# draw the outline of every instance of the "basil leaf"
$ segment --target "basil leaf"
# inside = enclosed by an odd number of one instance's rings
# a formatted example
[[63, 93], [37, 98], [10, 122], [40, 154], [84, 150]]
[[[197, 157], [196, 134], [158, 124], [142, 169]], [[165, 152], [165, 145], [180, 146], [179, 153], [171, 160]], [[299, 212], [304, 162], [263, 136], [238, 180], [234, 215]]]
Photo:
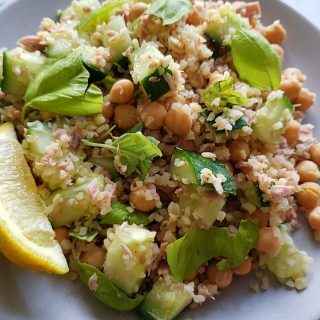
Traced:
[[136, 133], [127, 133], [118, 138], [114, 141], [112, 145], [103, 144], [91, 142], [87, 140], [82, 140], [83, 143], [89, 146], [106, 148], [110, 150], [115, 155], [120, 157], [121, 164], [127, 167], [125, 172], [123, 174], [127, 177], [134, 173], [137, 169], [139, 172], [141, 177], [144, 178], [148, 172], [152, 163], [153, 158], [157, 156], [162, 156], [162, 152], [155, 144], [154, 140], [150, 141], [150, 138], [144, 136], [140, 131]]
[[121, 224], [126, 221], [130, 224], [142, 225], [146, 225], [150, 223], [148, 215], [135, 211], [131, 213], [127, 211], [127, 207], [125, 204], [119, 203], [115, 203], [113, 204], [112, 205], [112, 210], [104, 216], [103, 216], [99, 222], [101, 224], [106, 224], [110, 225], [117, 224]]
[[67, 57], [54, 62], [43, 68], [40, 72], [30, 83], [27, 89], [25, 100], [25, 105], [23, 109], [23, 119], [26, 113], [29, 108], [50, 112], [61, 115], [72, 116], [83, 116], [98, 113], [102, 111], [103, 96], [101, 91], [97, 86], [93, 85], [88, 88], [88, 83], [90, 75], [83, 64], [81, 55], [77, 53], [73, 53]]
[[174, 23], [178, 21], [192, 10], [192, 3], [188, 0], [154, 0], [151, 5], [147, 13], [155, 16], [162, 19], [164, 25], [169, 25]]
[[[229, 171], [220, 161], [216, 160], [214, 161], [211, 159], [203, 157], [200, 153], [189, 152], [178, 148], [176, 148], [174, 152], [171, 160], [170, 171], [172, 174], [188, 179], [192, 183], [205, 187], [209, 189], [215, 189], [213, 184], [201, 184], [201, 171], [204, 169], [208, 169], [217, 177], [219, 174], [224, 176], [226, 179], [226, 181], [221, 183], [224, 193], [236, 194], [236, 187], [233, 181], [233, 177]], [[182, 160], [185, 163], [177, 167], [175, 163], [176, 159]]]
[[215, 83], [209, 86], [201, 93], [201, 97], [202, 101], [206, 106], [209, 110], [213, 110], [218, 109], [215, 107], [224, 107], [229, 104], [234, 105], [243, 105], [247, 103], [248, 99], [241, 94], [242, 93], [236, 92], [233, 88], [233, 81], [232, 77], [229, 77], [224, 80]]
[[76, 238], [83, 241], [92, 242], [94, 239], [98, 234], [98, 230], [92, 229], [90, 230], [89, 230], [84, 234], [80, 233], [82, 232], [80, 231], [73, 230], [69, 231], [69, 235], [72, 237]]
[[190, 230], [181, 238], [168, 245], [167, 250], [167, 259], [172, 274], [177, 281], [181, 282], [191, 275], [203, 264], [215, 257], [221, 257], [225, 258], [217, 264], [218, 269], [225, 270], [239, 266], [244, 261], [250, 250], [254, 247], [258, 240], [259, 234], [259, 225], [257, 220], [243, 220], [240, 224], [238, 232], [234, 234], [230, 234], [227, 228], [222, 228], [214, 227], [208, 230], [199, 229], [195, 227]]
[[[207, 110], [206, 110], [202, 112], [202, 114], [209, 126], [217, 133], [222, 133], [225, 131], [223, 130], [216, 130], [218, 129], [214, 126], [216, 122], [215, 120], [215, 118], [222, 114], [217, 114], [217, 116], [212, 120], [208, 120], [208, 117], [211, 112]], [[243, 116], [237, 120], [232, 126], [232, 128], [231, 132], [234, 131], [241, 129], [242, 127], [249, 126], [249, 125], [245, 118]]]
[[[76, 261], [78, 269], [78, 273], [80, 278], [82, 282], [89, 286], [90, 289], [97, 299], [109, 306], [117, 310], [123, 311], [127, 311], [135, 309], [144, 299], [144, 296], [138, 294], [135, 298], [131, 298], [123, 292], [118, 289], [107, 277], [104, 273], [92, 266], [87, 264]], [[92, 281], [95, 284], [88, 284]]]
[[259, 33], [257, 31], [240, 28], [235, 33], [233, 36], [231, 46], [231, 51], [234, 65], [241, 79], [249, 84], [262, 90], [269, 89], [278, 90], [281, 78], [281, 63], [278, 55], [265, 38]]
[[112, 15], [119, 9], [121, 9], [123, 5], [126, 1], [109, 1], [105, 3], [100, 7], [88, 15], [76, 26], [76, 30], [79, 32], [93, 32], [98, 24], [107, 23]]

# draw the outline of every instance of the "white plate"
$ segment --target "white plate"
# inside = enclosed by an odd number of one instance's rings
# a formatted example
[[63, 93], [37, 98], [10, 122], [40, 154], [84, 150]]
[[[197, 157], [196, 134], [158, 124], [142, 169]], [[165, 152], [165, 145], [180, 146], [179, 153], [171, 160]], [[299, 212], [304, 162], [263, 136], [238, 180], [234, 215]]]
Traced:
[[[95, 299], [88, 290], [80, 283], [70, 283], [66, 278], [35, 273], [17, 268], [0, 258], [0, 320], [17, 320], [21, 319], [46, 320], [74, 319], [78, 320], [111, 319], [138, 319], [135, 315], [126, 314], [113, 311]], [[266, 292], [259, 294], [253, 293], [248, 287], [252, 280], [248, 277], [236, 278], [231, 286], [222, 292], [216, 301], [206, 304], [197, 310], [184, 312], [179, 319], [207, 320], [211, 319], [228, 320], [237, 319], [246, 320], [250, 319], [261, 320], [269, 319], [276, 320], [320, 320], [320, 312], [319, 294], [320, 288], [320, 244], [314, 243], [309, 229], [304, 223], [304, 217], [300, 216], [304, 228], [295, 234], [295, 238], [300, 248], [306, 250], [314, 257], [315, 261], [309, 273], [309, 288], [301, 293], [275, 285]], [[319, 56], [320, 50], [320, 35], [317, 29], [296, 13], [280, 2], [275, 0], [262, 0], [263, 22], [268, 23], [279, 18], [287, 29], [289, 36], [285, 44], [286, 52], [286, 66], [298, 66], [308, 76], [307, 87], [316, 92], [320, 95], [320, 79]], [[34, 0], [19, 0], [9, 5], [0, 7], [0, 46], [14, 47], [16, 42], [21, 36], [36, 32], [37, 28], [42, 17], [47, 16], [53, 16], [58, 8], [64, 8], [70, 1]], [[315, 124], [320, 120], [320, 115], [315, 107], [308, 115], [308, 119]], [[320, 125], [315, 132], [319, 138]]]

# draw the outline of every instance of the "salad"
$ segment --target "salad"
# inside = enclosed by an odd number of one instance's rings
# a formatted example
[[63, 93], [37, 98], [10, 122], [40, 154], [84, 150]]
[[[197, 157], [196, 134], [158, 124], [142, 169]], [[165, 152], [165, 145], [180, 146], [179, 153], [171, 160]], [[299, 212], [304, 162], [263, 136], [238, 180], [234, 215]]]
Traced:
[[80, 279], [99, 301], [121, 312], [135, 310], [141, 319], [173, 320], [187, 307], [193, 308], [215, 298], [237, 278], [252, 272], [259, 275], [252, 288], [256, 291], [267, 290], [271, 274], [283, 285], [300, 291], [307, 287], [307, 274], [312, 258], [295, 244], [290, 234], [299, 228], [298, 215], [304, 213], [316, 240], [320, 240], [320, 186], [316, 183], [320, 176], [320, 145], [312, 134], [313, 125], [302, 123], [306, 111], [314, 104], [316, 96], [304, 86], [306, 76], [297, 68], [282, 68], [285, 57], [281, 45], [288, 33], [278, 20], [267, 26], [262, 23], [259, 2], [221, 2], [185, 0], [120, 1], [73, 0], [69, 7], [59, 12], [55, 20], [44, 18], [37, 34], [23, 37], [16, 48], [0, 50], [0, 252], [18, 266], [44, 272], [69, 275], [72, 280]]

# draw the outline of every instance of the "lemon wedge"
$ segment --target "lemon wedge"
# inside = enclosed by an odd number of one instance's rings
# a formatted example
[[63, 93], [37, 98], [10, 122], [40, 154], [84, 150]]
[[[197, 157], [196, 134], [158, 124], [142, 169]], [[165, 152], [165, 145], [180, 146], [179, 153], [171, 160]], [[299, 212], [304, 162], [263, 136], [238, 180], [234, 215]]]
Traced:
[[32, 174], [23, 154], [23, 149], [21, 145], [18, 141], [12, 123], [6, 123], [0, 126], [0, 251], [13, 263], [24, 268], [51, 273], [63, 274], [68, 272], [68, 266], [59, 244], [54, 238], [54, 232], [50, 223], [45, 213], [45, 204], [37, 192], [36, 185]]

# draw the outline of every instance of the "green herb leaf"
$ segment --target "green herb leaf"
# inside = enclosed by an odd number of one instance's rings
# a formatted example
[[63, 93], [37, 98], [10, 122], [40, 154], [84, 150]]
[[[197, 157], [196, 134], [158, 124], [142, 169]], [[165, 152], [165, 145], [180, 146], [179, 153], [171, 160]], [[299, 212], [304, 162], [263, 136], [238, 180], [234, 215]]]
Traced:
[[128, 295], [121, 291], [108, 279], [106, 275], [94, 267], [88, 264], [82, 263], [77, 260], [78, 274], [83, 283], [87, 285], [98, 300], [111, 307], [117, 310], [123, 311], [127, 311], [135, 309], [144, 299], [144, 296], [138, 295], [134, 298], [130, 298]]
[[142, 225], [146, 225], [150, 223], [149, 218], [145, 213], [141, 213], [135, 210], [135, 211], [131, 213], [127, 211], [127, 205], [120, 203], [115, 203], [113, 204], [112, 205], [112, 210], [104, 216], [103, 216], [99, 222], [101, 224], [106, 224], [110, 225], [117, 224], [121, 224], [126, 221], [130, 224]]
[[262, 90], [269, 89], [278, 90], [281, 78], [281, 63], [279, 57], [268, 41], [259, 33], [256, 31], [243, 28], [239, 28], [233, 36], [231, 46], [231, 51], [234, 65], [241, 79], [249, 84]]
[[[223, 190], [225, 193], [236, 194], [236, 187], [233, 181], [233, 177], [227, 168], [218, 160], [214, 161], [211, 159], [204, 157], [198, 153], [190, 152], [180, 149], [176, 148], [171, 159], [170, 172], [182, 178], [186, 178], [192, 183], [205, 187], [209, 189], [214, 189], [213, 184], [201, 184], [201, 171], [206, 168], [210, 170], [216, 176], [219, 174], [223, 175], [226, 179], [226, 181], [222, 183]], [[176, 159], [184, 162], [184, 164], [177, 166], [175, 163]]]
[[124, 174], [127, 177], [134, 173], [137, 169], [139, 172], [141, 177], [144, 178], [148, 172], [152, 163], [153, 158], [157, 156], [162, 156], [162, 152], [156, 145], [154, 141], [155, 139], [151, 141], [150, 138], [144, 136], [141, 132], [135, 133], [127, 133], [118, 138], [114, 141], [112, 145], [94, 143], [87, 140], [82, 140], [83, 143], [89, 146], [106, 148], [110, 150], [114, 155], [118, 155], [122, 164], [123, 165], [128, 167]]
[[26, 113], [29, 108], [50, 112], [61, 115], [72, 116], [83, 116], [98, 113], [102, 111], [103, 96], [101, 90], [94, 85], [88, 87], [88, 83], [90, 75], [83, 64], [81, 55], [77, 53], [73, 53], [67, 57], [54, 62], [43, 68], [40, 72], [30, 83], [27, 90], [25, 98], [25, 105], [23, 109], [23, 119]]
[[96, 28], [97, 25], [102, 23], [106, 23], [109, 21], [110, 17], [114, 15], [114, 14], [117, 10], [122, 8], [123, 4], [127, 1], [109, 1], [105, 3], [100, 7], [88, 15], [76, 26], [76, 30], [79, 32], [93, 32]]
[[149, 7], [148, 13], [162, 19], [164, 25], [169, 25], [174, 23], [178, 21], [192, 10], [192, 3], [188, 0], [154, 0], [151, 4], [150, 9]]
[[[204, 90], [201, 95], [202, 101], [206, 106], [210, 110], [214, 110], [218, 107], [224, 107], [229, 104], [234, 105], [243, 105], [247, 103], [248, 99], [241, 94], [242, 93], [236, 92], [233, 88], [233, 81], [232, 77], [229, 77], [224, 80], [215, 83], [211, 85]], [[217, 100], [218, 104], [216, 107], [215, 100]]]
[[92, 242], [94, 239], [98, 234], [98, 230], [92, 229], [90, 230], [89, 230], [84, 234], [80, 231], [73, 230], [69, 231], [69, 235], [72, 237], [76, 238], [83, 241]]
[[240, 224], [238, 232], [234, 234], [229, 234], [228, 229], [215, 227], [208, 230], [193, 228], [185, 235], [181, 238], [168, 245], [167, 250], [167, 259], [172, 274], [177, 281], [181, 282], [191, 275], [203, 264], [215, 257], [221, 257], [225, 258], [217, 264], [218, 269], [225, 270], [239, 266], [245, 259], [249, 252], [255, 245], [258, 240], [259, 232], [259, 225], [257, 220], [243, 220]]

